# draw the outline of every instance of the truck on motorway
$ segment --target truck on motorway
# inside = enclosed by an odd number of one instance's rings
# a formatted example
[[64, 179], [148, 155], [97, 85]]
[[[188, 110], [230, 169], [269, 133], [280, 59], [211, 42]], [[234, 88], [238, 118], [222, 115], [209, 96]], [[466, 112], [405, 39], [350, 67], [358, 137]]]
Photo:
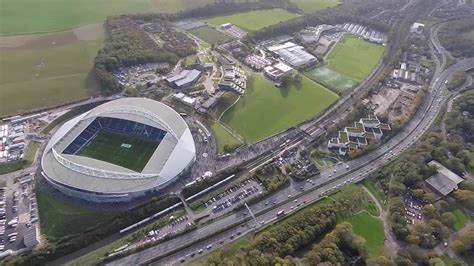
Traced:
[[285, 215], [285, 211], [283, 210], [279, 210], [281, 211], [277, 212], [277, 217], [279, 217]]

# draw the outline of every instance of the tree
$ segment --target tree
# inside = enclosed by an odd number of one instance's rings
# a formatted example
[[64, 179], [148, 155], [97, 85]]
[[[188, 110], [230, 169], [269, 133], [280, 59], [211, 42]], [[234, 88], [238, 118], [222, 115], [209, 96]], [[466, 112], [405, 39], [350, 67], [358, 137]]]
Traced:
[[441, 215], [441, 219], [442, 223], [453, 229], [455, 229], [454, 228], [456, 222], [456, 218], [452, 212], [446, 212]]

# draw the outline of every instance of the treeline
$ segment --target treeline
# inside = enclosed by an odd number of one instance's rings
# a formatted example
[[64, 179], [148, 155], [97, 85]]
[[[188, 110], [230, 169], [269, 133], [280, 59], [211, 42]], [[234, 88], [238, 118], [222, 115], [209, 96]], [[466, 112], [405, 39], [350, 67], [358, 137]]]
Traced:
[[8, 265], [44, 265], [48, 262], [53, 261], [101, 240], [121, 230], [177, 203], [181, 201], [176, 195], [169, 195], [161, 198], [154, 198], [149, 202], [119, 215], [96, 225], [79, 234], [66, 236], [55, 242], [47, 242], [39, 248], [27, 253], [23, 253], [17, 256], [10, 256], [4, 261]]
[[445, 48], [451, 52], [453, 56], [458, 57], [474, 57], [474, 40], [464, 35], [474, 29], [474, 19], [468, 18], [459, 20], [455, 20], [442, 27], [439, 33], [439, 38], [441, 43]]
[[332, 265], [359, 265], [368, 258], [368, 253], [365, 240], [359, 236], [355, 235], [352, 229], [352, 224], [345, 222], [344, 223], [338, 224], [334, 230], [328, 234], [308, 252], [304, 256], [311, 265], [316, 265], [320, 263], [329, 263]]
[[172, 14], [151, 13], [131, 15], [129, 16], [135, 19], [138, 19], [143, 22], [151, 22], [160, 19], [170, 20], [171, 21], [189, 18], [195, 18], [216, 16], [220, 16], [228, 14], [251, 11], [253, 10], [268, 9], [280, 8], [288, 10], [290, 12], [299, 12], [298, 7], [288, 0], [250, 0], [246, 1], [236, 0], [216, 0], [216, 1], [203, 6], [187, 10], [183, 10]]
[[[390, 30], [390, 26], [365, 17], [363, 15], [364, 10], [360, 10], [354, 5], [343, 5], [322, 10], [310, 15], [303, 16], [274, 25], [264, 28], [251, 34], [250, 35], [255, 39], [267, 39], [278, 35], [285, 34], [292, 35], [308, 26], [315, 26], [321, 24], [339, 24], [349, 22], [358, 23], [383, 32], [387, 32]], [[367, 4], [370, 5], [377, 5], [377, 3]]]
[[109, 93], [120, 91], [122, 87], [116, 80], [111, 73], [122, 66], [131, 66], [144, 63], [159, 62], [168, 62], [174, 65], [178, 60], [178, 56], [159, 47], [135, 21], [129, 16], [122, 16], [108, 17], [104, 24], [105, 30], [105, 42], [104, 46], [98, 53], [94, 61], [93, 72], [100, 83], [104, 92]]
[[460, 235], [452, 244], [452, 248], [454, 252], [455, 252], [459, 255], [472, 255], [474, 251], [474, 229], [472, 229], [463, 235]]

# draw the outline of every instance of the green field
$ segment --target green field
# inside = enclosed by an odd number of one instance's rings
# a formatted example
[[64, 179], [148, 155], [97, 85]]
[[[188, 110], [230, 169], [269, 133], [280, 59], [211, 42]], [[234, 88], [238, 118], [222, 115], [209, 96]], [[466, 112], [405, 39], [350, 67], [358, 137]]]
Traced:
[[103, 39], [88, 41], [77, 41], [64, 45], [36, 48], [31, 47], [23, 48], [0, 48], [0, 88], [0, 92], [4, 100], [0, 106], [0, 116], [4, 116], [36, 109], [54, 106], [90, 97], [92, 92], [96, 90], [96, 85], [88, 79], [89, 72], [92, 66], [94, 58], [102, 44]]
[[45, 1], [31, 0], [0, 0], [0, 15], [2, 22], [0, 25], [0, 34], [9, 34], [58, 31], [105, 20], [106, 16], [126, 14], [154, 12], [172, 13], [206, 5], [213, 2], [215, 0], [136, 0], [132, 1], [128, 0], [49, 0]]
[[108, 16], [129, 13], [134, 13], [150, 11], [152, 6], [149, 0], [135, 0], [132, 2], [128, 0], [49, 0], [45, 1], [31, 0], [0, 0], [0, 15], [2, 19], [2, 23], [0, 23], [0, 34], [44, 32], [58, 31], [68, 29], [77, 26], [102, 21]]
[[363, 81], [372, 71], [381, 59], [384, 49], [382, 45], [371, 43], [357, 37], [350, 35], [344, 35], [342, 38], [332, 50], [327, 58], [329, 68], [356, 81]]
[[317, 11], [321, 10], [338, 5], [339, 4], [339, 0], [289, 0], [293, 3], [306, 13], [313, 13]]
[[41, 229], [41, 233], [52, 239], [58, 239], [65, 236], [82, 232], [86, 229], [110, 218], [113, 215], [102, 212], [96, 212], [75, 207], [59, 201], [46, 194], [38, 188], [36, 191], [36, 195], [38, 203], [39, 214]]
[[216, 140], [217, 144], [218, 153], [220, 154], [225, 153], [224, 148], [225, 145], [233, 146], [235, 145], [239, 145], [240, 141], [227, 131], [218, 123], [216, 122], [211, 125], [211, 129], [213, 133]]
[[208, 23], [215, 26], [219, 26], [225, 23], [231, 23], [247, 31], [255, 31], [280, 22], [284, 21], [300, 16], [299, 14], [291, 13], [286, 10], [282, 9], [271, 9], [269, 10], [258, 10], [247, 12], [233, 14], [231, 15], [219, 16], [205, 19]]
[[226, 42], [230, 40], [231, 38], [225, 34], [220, 32], [213, 28], [209, 26], [203, 26], [201, 27], [189, 30], [189, 32], [204, 41], [209, 44], [221, 44]]
[[[158, 142], [148, 140], [130, 135], [125, 135], [102, 130], [101, 130], [92, 141], [91, 141], [79, 151], [77, 155], [93, 158], [114, 164], [127, 168], [137, 172], [141, 172], [147, 163], [159, 144]], [[128, 144], [132, 147], [123, 147], [122, 144]]]
[[338, 73], [332, 70], [327, 67], [323, 66], [324, 67], [319, 67], [307, 72], [308, 77], [326, 86], [331, 89], [337, 93], [344, 93], [349, 91], [354, 88], [357, 84], [357, 82]]
[[461, 209], [457, 208], [456, 209], [452, 211], [452, 212], [456, 219], [456, 223], [454, 225], [454, 229], [457, 231], [461, 230], [467, 223], [469, 220], [469, 219], [466, 215]]
[[293, 85], [288, 88], [278, 88], [260, 74], [253, 74], [248, 81], [246, 92], [239, 102], [226, 112], [224, 114], [221, 120], [235, 130], [249, 142], [255, 142], [313, 117], [321, 112], [328, 107], [339, 98], [336, 94], [303, 76], [301, 84], [297, 86]]
[[473, 41], [474, 41], [474, 30], [472, 30], [463, 34], [464, 37]]
[[338, 221], [341, 222], [346, 221], [352, 224], [354, 233], [364, 238], [366, 242], [367, 247], [370, 257], [376, 257], [382, 255], [384, 248], [384, 240], [385, 238], [384, 233], [383, 222], [379, 219], [372, 216], [367, 212], [363, 211], [355, 215], [349, 215], [345, 216], [341, 215], [338, 215]]

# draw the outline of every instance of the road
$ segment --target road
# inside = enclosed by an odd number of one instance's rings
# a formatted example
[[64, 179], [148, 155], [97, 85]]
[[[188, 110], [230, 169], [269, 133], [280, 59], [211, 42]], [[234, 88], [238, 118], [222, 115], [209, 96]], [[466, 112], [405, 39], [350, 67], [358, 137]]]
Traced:
[[[266, 206], [263, 201], [249, 207], [255, 213], [257, 220], [267, 222], [275, 220], [276, 214], [279, 210], [291, 211], [291, 207], [297, 207], [296, 199], [303, 206], [315, 201], [344, 184], [361, 181], [379, 167], [389, 162], [390, 158], [395, 157], [413, 144], [431, 125], [448, 98], [443, 93], [445, 82], [455, 73], [460, 70], [466, 70], [474, 68], [474, 58], [463, 60], [443, 70], [436, 71], [427, 94], [419, 109], [403, 130], [377, 149], [366, 155], [346, 163], [350, 167], [346, 170], [344, 165], [337, 165], [332, 168], [322, 171], [320, 175], [312, 178], [312, 183], [307, 182], [297, 183], [283, 190], [267, 199], [271, 202], [276, 202], [276, 205]], [[230, 236], [240, 231], [242, 236], [251, 231], [251, 224], [246, 220], [250, 219], [244, 215], [245, 209], [215, 222], [200, 228], [185, 235], [177, 237], [158, 245], [120, 259], [109, 264], [112, 265], [127, 265], [141, 263], [148, 263], [158, 256], [169, 255], [156, 262], [161, 265], [176, 262], [184, 256], [205, 246], [209, 243], [214, 243], [213, 249], [220, 240], [228, 241]], [[215, 234], [222, 229], [235, 224], [230, 229], [220, 234]], [[207, 238], [205, 241], [200, 241], [192, 246], [191, 240], [197, 240]], [[301, 185], [305, 190], [300, 190]]]

